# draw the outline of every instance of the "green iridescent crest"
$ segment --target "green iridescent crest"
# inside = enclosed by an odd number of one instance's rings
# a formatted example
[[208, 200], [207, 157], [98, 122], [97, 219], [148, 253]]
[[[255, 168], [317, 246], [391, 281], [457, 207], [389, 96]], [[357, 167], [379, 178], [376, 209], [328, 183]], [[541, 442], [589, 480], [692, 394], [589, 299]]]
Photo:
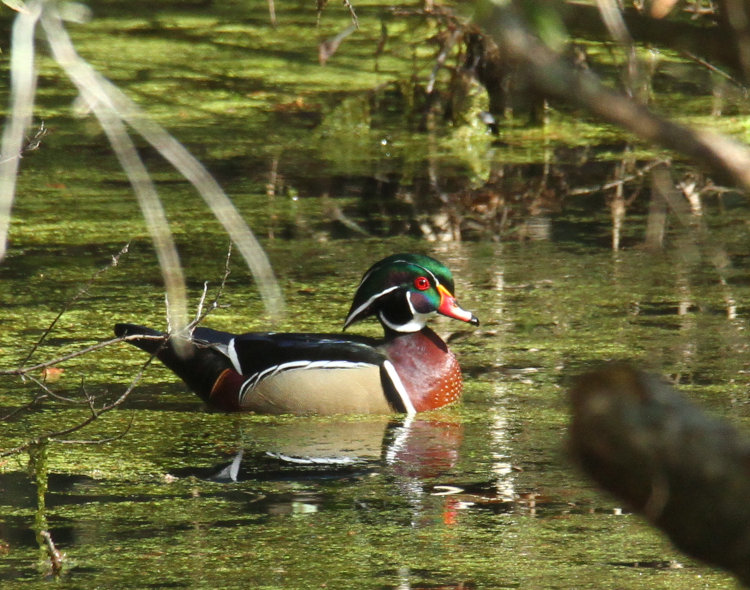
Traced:
[[455, 285], [450, 270], [437, 260], [428, 256], [408, 253], [392, 255], [376, 263], [365, 273], [357, 291], [345, 323], [345, 327], [370, 315], [385, 313], [394, 317], [394, 321], [406, 323], [410, 322], [415, 314], [428, 314], [437, 311], [443, 297], [437, 288], [440, 286], [452, 294]]

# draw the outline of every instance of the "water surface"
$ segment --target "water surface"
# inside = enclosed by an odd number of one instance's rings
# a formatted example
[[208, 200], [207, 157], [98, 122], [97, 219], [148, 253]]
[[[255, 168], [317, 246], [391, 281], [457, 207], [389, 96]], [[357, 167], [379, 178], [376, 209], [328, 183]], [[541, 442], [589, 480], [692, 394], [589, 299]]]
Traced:
[[[633, 359], [672, 378], [691, 398], [742, 427], [748, 424], [747, 331], [748, 207], [733, 195], [706, 198], [702, 232], [671, 219], [663, 251], [643, 248], [648, 199], [635, 199], [623, 226], [621, 251], [612, 252], [608, 195], [598, 192], [566, 199], [562, 180], [590, 187], [605, 181], [628, 146], [626, 138], [582, 148], [563, 124], [547, 137], [538, 130], [511, 133], [498, 144], [478, 126], [466, 137], [451, 129], [428, 135], [407, 126], [398, 93], [371, 94], [414, 61], [392, 51], [374, 68], [371, 47], [378, 34], [377, 7], [362, 3], [363, 33], [322, 69], [311, 40], [345, 28], [348, 17], [327, 8], [319, 30], [307, 8], [284, 9], [278, 30], [270, 29], [265, 10], [234, 6], [172, 6], [147, 19], [121, 3], [107, 3], [90, 25], [73, 28], [81, 52], [125, 88], [209, 166], [262, 240], [285, 291], [288, 312], [281, 321], [267, 317], [250, 275], [236, 255], [218, 306], [204, 324], [218, 329], [339, 331], [361, 272], [381, 256], [405, 250], [429, 253], [452, 267], [461, 304], [483, 320], [479, 330], [443, 318], [434, 323], [459, 356], [467, 379], [463, 404], [421, 416], [298, 418], [212, 414], [165, 369], [152, 365], [125, 404], [69, 438], [85, 441], [116, 437], [100, 445], [53, 443], [0, 461], [0, 579], [7, 588], [37, 587], [50, 576], [36, 533], [46, 528], [67, 557], [56, 586], [64, 588], [706, 588], [735, 587], [731, 578], [682, 556], [639, 518], [592, 488], [566, 457], [567, 388], [573, 376], [602, 359]], [[92, 121], [71, 118], [66, 102], [73, 96], [52, 64], [44, 58], [40, 111], [51, 131], [42, 148], [24, 157], [8, 257], [1, 266], [0, 350], [3, 369], [19, 366], [60, 309], [127, 243], [131, 245], [116, 267], [103, 272], [69, 308], [27, 365], [109, 339], [114, 321], [133, 321], [163, 328], [165, 321], [160, 273], [131, 189]], [[79, 403], [50, 400], [15, 415], [2, 425], [0, 449], [78, 422], [89, 414], [83, 391], [110, 399], [120, 396], [146, 359], [123, 343], [71, 360], [52, 390]], [[165, 201], [187, 275], [191, 302], [197, 306], [205, 280], [213, 297], [223, 273], [228, 240], [189, 186], [144, 146], [143, 152]], [[2, 376], [0, 409], [5, 416], [40, 391], [34, 382]], [[374, 323], [354, 327], [358, 333], [378, 334]], [[579, 121], [580, 136], [591, 134], [591, 122]], [[289, 459], [315, 457], [311, 465]]]

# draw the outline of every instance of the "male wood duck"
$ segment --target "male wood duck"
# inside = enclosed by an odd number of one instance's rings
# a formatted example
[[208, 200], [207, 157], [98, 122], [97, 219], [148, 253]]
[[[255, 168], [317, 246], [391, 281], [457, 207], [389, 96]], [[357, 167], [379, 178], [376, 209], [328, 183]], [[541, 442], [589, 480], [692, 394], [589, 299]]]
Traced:
[[328, 334], [262, 332], [237, 335], [201, 327], [195, 328], [185, 354], [179, 357], [172, 342], [182, 336], [168, 336], [153, 329], [131, 324], [116, 324], [114, 333], [147, 352], [154, 354], [210, 406], [225, 411], [252, 411], [268, 414], [368, 414], [402, 412], [412, 414], [441, 407], [459, 399], [462, 388], [462, 376], [458, 361], [438, 335], [425, 325], [428, 318], [437, 313], [476, 325], [480, 322], [472, 313], [461, 308], [453, 295], [454, 283], [450, 270], [432, 257], [413, 254], [396, 254], [377, 262], [363, 275], [343, 328], [374, 314], [384, 327], [384, 339]]

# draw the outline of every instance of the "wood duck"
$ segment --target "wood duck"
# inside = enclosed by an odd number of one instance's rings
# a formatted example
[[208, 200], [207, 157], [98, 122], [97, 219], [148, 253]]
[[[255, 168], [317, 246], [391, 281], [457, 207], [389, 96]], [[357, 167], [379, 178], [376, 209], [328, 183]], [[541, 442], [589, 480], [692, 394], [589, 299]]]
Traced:
[[[252, 411], [268, 414], [377, 414], [397, 412], [412, 414], [441, 407], [459, 399], [462, 388], [462, 376], [458, 361], [441, 338], [425, 325], [428, 318], [437, 313], [476, 325], [480, 322], [472, 313], [461, 308], [454, 297], [454, 283], [450, 270], [432, 257], [413, 254], [395, 254], [375, 263], [363, 276], [344, 324], [344, 329], [369, 316], [376, 316], [384, 328], [384, 339], [330, 334], [261, 332], [238, 335], [201, 327], [195, 328], [190, 337], [171, 335], [133, 324], [116, 324], [114, 333], [147, 352], [155, 355], [209, 405], [222, 411]], [[188, 347], [181, 346], [179, 355], [173, 342], [178, 338], [188, 339]]]

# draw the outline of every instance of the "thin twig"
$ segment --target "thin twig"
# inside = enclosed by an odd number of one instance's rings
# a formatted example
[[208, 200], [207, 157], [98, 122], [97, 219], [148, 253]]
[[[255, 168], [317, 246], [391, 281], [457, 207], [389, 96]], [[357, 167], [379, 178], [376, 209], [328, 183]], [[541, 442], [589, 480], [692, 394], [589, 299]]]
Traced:
[[46, 395], [55, 399], [69, 403], [77, 404], [81, 402], [59, 395], [54, 392], [41, 380], [37, 378], [30, 374], [27, 374], [22, 377], [28, 379], [38, 385], [40, 389], [44, 391]]
[[11, 159], [18, 159], [22, 158], [24, 153], [37, 150], [41, 145], [43, 138], [48, 134], [49, 130], [45, 125], [44, 121], [42, 121], [34, 136], [30, 139], [27, 138], [27, 143], [21, 147], [21, 151], [17, 154], [1, 158], [0, 160], [0, 164], [5, 164]]
[[[12, 449], [0, 452], [0, 457], [16, 454], [44, 441], [56, 442], [63, 444], [101, 444], [120, 439], [129, 431], [133, 421], [133, 417], [125, 430], [114, 437], [92, 440], [69, 440], [62, 438], [87, 426], [96, 420], [103, 414], [121, 405], [130, 394], [140, 380], [145, 370], [157, 356], [162, 347], [167, 345], [170, 337], [169, 333], [160, 335], [143, 335], [137, 334], [119, 337], [95, 344], [78, 351], [32, 366], [0, 371], [0, 375], [16, 375], [29, 379], [35, 383], [44, 391], [27, 404], [14, 410], [0, 419], [0, 423], [50, 397], [70, 403], [82, 403], [55, 393], [42, 381], [31, 375], [30, 373], [91, 352], [122, 341], [150, 339], [163, 342], [161, 346], [142, 366], [124, 393], [113, 402], [96, 409], [97, 396], [89, 395], [83, 387], [84, 401], [89, 407], [91, 413], [87, 418], [68, 428], [35, 437]], [[199, 302], [197, 316], [189, 326], [190, 331], [201, 322], [212, 310], [217, 308], [227, 280], [231, 272], [230, 265], [232, 246], [230, 241], [225, 261], [224, 271], [218, 291], [209, 306], [204, 311], [204, 306], [207, 290], [206, 286]], [[115, 265], [121, 254], [128, 250], [126, 246], [112, 261]], [[85, 287], [76, 296], [76, 298], [86, 291]]]
[[704, 59], [690, 52], [684, 51], [683, 55], [699, 64], [713, 73], [722, 77], [741, 90], [746, 96], [748, 92], [748, 87], [743, 84], [733, 76], [721, 69], [715, 66]]
[[585, 187], [572, 189], [567, 192], [567, 196], [579, 196], [609, 190], [636, 180], [642, 179], [645, 175], [657, 166], [671, 163], [668, 159], [658, 159], [650, 162], [639, 169], [632, 174], [594, 187]]
[[202, 293], [197, 306], [196, 315], [196, 319], [201, 317], [203, 312], [203, 307], [207, 293], [208, 287], [208, 281], [204, 281]]
[[[54, 441], [59, 442], [60, 438], [84, 428], [99, 418], [103, 414], [110, 411], [119, 406], [125, 401], [140, 381], [146, 369], [152, 362], [158, 352], [151, 355], [148, 359], [141, 367], [129, 385], [125, 390], [114, 402], [104, 405], [97, 410], [92, 410], [92, 413], [85, 419], [70, 427], [56, 431], [43, 434], [28, 440], [26, 442], [6, 451], [0, 451], [0, 457], [10, 456], [24, 451], [45, 441]], [[108, 442], [106, 439], [101, 442]]]
[[0, 370], [0, 375], [27, 375], [29, 372], [55, 365], [71, 359], [105, 347], [129, 338], [125, 337], [123, 338], [115, 338], [100, 342], [80, 350], [32, 366], [26, 367], [19, 367], [15, 369], [10, 369]]
[[217, 292], [207, 309], [203, 312], [203, 306], [207, 290], [207, 283], [204, 283], [204, 290], [199, 303], [195, 319], [189, 323], [187, 327], [188, 333], [190, 333], [214, 310], [218, 307], [218, 303], [224, 290], [227, 279], [231, 273], [230, 262], [232, 251], [232, 244], [230, 241], [225, 259], [225, 263], [224, 272]]
[[29, 410], [36, 405], [42, 401], [48, 398], [48, 396], [45, 392], [41, 394], [37, 394], [33, 400], [22, 406], [17, 407], [9, 413], [4, 416], [0, 417], [0, 423], [5, 422], [9, 420], [18, 414], [24, 411]]
[[427, 94], [432, 94], [436, 81], [438, 73], [443, 66], [451, 50], [464, 33], [464, 31], [460, 26], [454, 30], [438, 54], [432, 71], [425, 90]]
[[358, 31], [359, 29], [358, 18], [355, 11], [354, 7], [350, 0], [344, 0], [344, 4], [348, 9], [350, 13], [353, 24]]
[[129, 243], [126, 243], [117, 254], [112, 257], [112, 261], [106, 266], [101, 268], [94, 273], [80, 290], [69, 300], [65, 304], [38, 340], [31, 349], [27, 356], [21, 363], [21, 367], [26, 364], [51, 332], [59, 320], [76, 301], [88, 292], [88, 290], [99, 277], [112, 268], [116, 267], [119, 263], [121, 256], [127, 253], [129, 249]]
[[131, 412], [130, 421], [123, 431], [114, 436], [102, 439], [97, 439], [85, 440], [49, 438], [48, 440], [55, 443], [73, 445], [77, 444], [82, 445], [94, 445], [105, 444], [119, 440], [125, 437], [131, 429], [135, 419], [135, 412]]

